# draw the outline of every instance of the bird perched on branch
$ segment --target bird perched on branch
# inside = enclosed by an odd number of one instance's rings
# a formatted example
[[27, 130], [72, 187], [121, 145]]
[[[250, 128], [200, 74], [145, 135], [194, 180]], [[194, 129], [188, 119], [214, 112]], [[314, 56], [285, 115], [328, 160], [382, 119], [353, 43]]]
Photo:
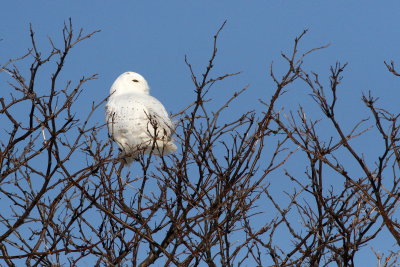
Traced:
[[140, 74], [133, 72], [125, 72], [116, 79], [110, 89], [110, 96], [106, 108], [106, 119], [109, 133], [114, 141], [116, 142], [122, 151], [126, 163], [130, 164], [142, 153], [162, 156], [176, 151], [177, 147], [173, 142], [172, 135], [174, 132], [174, 126], [167, 112], [161, 102], [149, 94], [150, 89], [146, 80]]

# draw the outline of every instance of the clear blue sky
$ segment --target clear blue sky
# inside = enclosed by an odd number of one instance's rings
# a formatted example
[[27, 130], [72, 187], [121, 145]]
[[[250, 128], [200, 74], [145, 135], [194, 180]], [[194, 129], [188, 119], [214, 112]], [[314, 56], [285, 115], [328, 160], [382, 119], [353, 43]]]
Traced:
[[[311, 55], [306, 61], [304, 69], [317, 72], [327, 78], [329, 67], [337, 61], [348, 62], [340, 94], [341, 119], [350, 124], [369, 115], [360, 100], [362, 93], [371, 90], [375, 96], [381, 97], [379, 103], [395, 113], [399, 111], [398, 100], [400, 96], [399, 86], [400, 80], [388, 73], [382, 61], [393, 60], [400, 65], [400, 23], [399, 19], [400, 1], [351, 1], [347, 0], [331, 1], [188, 1], [107, 1], [103, 0], [93, 1], [28, 1], [14, 0], [2, 3], [0, 13], [0, 62], [4, 63], [8, 59], [22, 55], [29, 46], [29, 22], [33, 27], [40, 45], [45, 50], [49, 48], [47, 35], [60, 42], [60, 31], [64, 22], [71, 17], [76, 30], [83, 28], [86, 32], [102, 30], [91, 39], [83, 42], [72, 51], [63, 74], [63, 79], [76, 81], [83, 76], [98, 73], [100, 78], [88, 84], [81, 102], [98, 101], [106, 97], [111, 84], [120, 73], [130, 70], [140, 73], [147, 79], [152, 89], [152, 94], [161, 100], [170, 112], [177, 112], [193, 100], [193, 86], [183, 58], [186, 54], [198, 73], [207, 65], [212, 45], [212, 36], [224, 21], [228, 21], [219, 39], [219, 52], [216, 62], [215, 75], [243, 71], [241, 75], [221, 84], [212, 96], [222, 98], [249, 84], [251, 89], [241, 99], [234, 112], [251, 109], [260, 109], [259, 98], [267, 99], [272, 91], [272, 83], [268, 75], [269, 65], [273, 60], [279, 69], [281, 65], [280, 53], [291, 49], [294, 38], [306, 28], [310, 30], [300, 48], [307, 49], [330, 43], [330, 47]], [[293, 88], [279, 104], [289, 109], [301, 104], [307, 106], [313, 103], [304, 88]], [[365, 247], [365, 256], [357, 258], [359, 266], [365, 266], [374, 258], [369, 247]], [[377, 248], [387, 248], [395, 243], [389, 238], [377, 243]], [[94, 121], [104, 122], [102, 110], [94, 116]], [[365, 153], [372, 152], [372, 144], [369, 148], [360, 144], [360, 149], [365, 149]], [[0, 73], [0, 86], [4, 85], [4, 73]], [[310, 116], [315, 119], [322, 116], [317, 113]], [[310, 107], [310, 112], [319, 111]], [[88, 109], [82, 108], [83, 115]]]

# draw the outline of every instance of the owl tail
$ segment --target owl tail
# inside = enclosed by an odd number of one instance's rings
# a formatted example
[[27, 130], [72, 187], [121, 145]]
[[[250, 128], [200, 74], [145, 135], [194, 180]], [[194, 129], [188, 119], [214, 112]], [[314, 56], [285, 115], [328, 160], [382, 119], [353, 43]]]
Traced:
[[[152, 146], [148, 146], [145, 153], [149, 154], [152, 153], [153, 155], [160, 156], [164, 156], [171, 153], [175, 152], [177, 149], [176, 145], [171, 141], [165, 142], [167, 141], [161, 140], [157, 140], [155, 144], [154, 143], [154, 147]], [[154, 148], [153, 150], [152, 152], [152, 148]]]
[[147, 146], [147, 149], [139, 149], [132, 157], [132, 154], [128, 156], [128, 155], [124, 156], [122, 154], [121, 161], [125, 166], [130, 167], [133, 162], [139, 160], [139, 157], [137, 153], [143, 153], [148, 154], [152, 153], [153, 155], [160, 156], [164, 156], [171, 153], [175, 152], [177, 149], [177, 147], [172, 141], [166, 142], [162, 140], [157, 140], [154, 148], [152, 152], [150, 151], [152, 150], [150, 146]]
[[130, 167], [131, 165], [134, 161], [138, 161], [139, 160], [137, 156], [130, 156], [122, 155], [120, 161], [124, 166]]
[[171, 141], [170, 142], [164, 143], [163, 144], [163, 155], [169, 154], [175, 152], [177, 150], [177, 146]]
[[123, 157], [123, 162], [124, 166], [130, 167], [133, 162], [138, 160], [136, 159], [138, 158], [132, 157], [125, 157], [124, 159]]

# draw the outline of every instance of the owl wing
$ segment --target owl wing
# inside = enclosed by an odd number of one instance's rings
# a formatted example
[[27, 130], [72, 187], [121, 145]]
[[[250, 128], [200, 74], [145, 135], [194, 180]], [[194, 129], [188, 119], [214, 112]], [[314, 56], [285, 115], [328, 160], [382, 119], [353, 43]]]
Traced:
[[153, 97], [149, 96], [148, 102], [146, 106], [146, 110], [147, 114], [154, 118], [158, 126], [159, 127], [163, 128], [164, 133], [162, 134], [165, 135], [170, 136], [174, 131], [174, 125], [170, 118], [168, 113], [165, 108], [160, 101]]

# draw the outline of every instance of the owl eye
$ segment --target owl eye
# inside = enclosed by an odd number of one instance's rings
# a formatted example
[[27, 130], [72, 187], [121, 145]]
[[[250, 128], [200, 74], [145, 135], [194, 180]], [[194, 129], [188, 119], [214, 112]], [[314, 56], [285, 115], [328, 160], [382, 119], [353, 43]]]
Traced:
[[136, 79], [131, 80], [134, 82], [140, 82]]

